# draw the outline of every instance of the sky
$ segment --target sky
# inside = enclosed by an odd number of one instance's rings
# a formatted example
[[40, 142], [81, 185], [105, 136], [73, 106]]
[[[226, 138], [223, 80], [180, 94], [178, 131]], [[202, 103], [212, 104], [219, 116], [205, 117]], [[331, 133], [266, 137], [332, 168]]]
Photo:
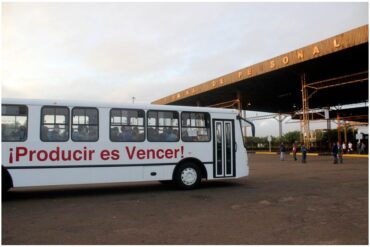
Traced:
[[[72, 99], [101, 101], [119, 103], [132, 103], [132, 97], [135, 97], [135, 103], [148, 103], [176, 92], [310, 44], [363, 25], [368, 24], [368, 3], [322, 3], [318, 2], [304, 3], [254, 3], [250, 2], [228, 3], [181, 3], [177, 2], [157, 3], [133, 3], [125, 2], [103, 3], [28, 3], [14, 2], [2, 4], [1, 23], [2, 45], [1, 88], [2, 98]], [[278, 124], [276, 120], [256, 121], [256, 136], [278, 135]], [[283, 128], [284, 132], [299, 129], [299, 125], [286, 123]], [[253, 117], [257, 113], [248, 113]]]

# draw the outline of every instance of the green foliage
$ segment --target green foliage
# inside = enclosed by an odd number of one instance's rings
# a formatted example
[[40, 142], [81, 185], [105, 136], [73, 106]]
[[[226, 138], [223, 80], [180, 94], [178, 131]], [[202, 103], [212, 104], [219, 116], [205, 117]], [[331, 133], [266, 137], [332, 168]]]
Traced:
[[[338, 142], [338, 131], [337, 129], [333, 129], [331, 130], [320, 130], [321, 134], [320, 137], [318, 134], [316, 137], [316, 142], [318, 149], [323, 150], [329, 150], [329, 152], [331, 148], [331, 144], [335, 142]], [[351, 142], [354, 144], [357, 142], [355, 138], [356, 138], [357, 130], [351, 128], [347, 128], [347, 142]], [[341, 141], [344, 142], [345, 135], [343, 129], [341, 131]]]
[[292, 131], [294, 132], [289, 132], [285, 134], [282, 138], [282, 142], [286, 144], [292, 145], [293, 143], [297, 141], [298, 143], [300, 139], [300, 132], [298, 131]]
[[245, 141], [247, 148], [247, 149], [254, 150], [267, 150], [268, 148], [268, 144], [267, 137], [248, 137], [243, 141]]
[[[284, 144], [288, 150], [295, 141], [299, 142], [300, 135], [300, 131], [292, 131], [294, 132], [290, 132], [286, 133], [282, 138], [276, 137], [272, 137], [271, 144], [271, 151], [275, 151], [279, 150], [280, 144], [284, 142]], [[247, 137], [245, 140], [246, 145], [248, 150], [267, 150], [269, 149], [269, 145], [268, 141], [267, 136], [265, 137]]]

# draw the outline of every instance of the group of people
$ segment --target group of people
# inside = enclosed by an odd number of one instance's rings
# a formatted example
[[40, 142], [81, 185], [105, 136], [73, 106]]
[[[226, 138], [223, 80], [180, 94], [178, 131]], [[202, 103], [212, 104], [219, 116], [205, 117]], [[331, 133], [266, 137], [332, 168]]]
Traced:
[[143, 128], [140, 128], [140, 129], [136, 126], [130, 127], [132, 126], [121, 126], [120, 131], [118, 127], [113, 127], [112, 126], [110, 136], [111, 134], [111, 140], [114, 141], [125, 141], [129, 142], [134, 141], [144, 141], [144, 132]]
[[[302, 143], [300, 150], [300, 151], [302, 155], [302, 163], [306, 163], [307, 157], [307, 150], [304, 144]], [[297, 142], [294, 142], [292, 148], [293, 159], [296, 161], [297, 161], [297, 157], [298, 147]], [[283, 161], [286, 150], [284, 143], [281, 143], [280, 148], [280, 160]]]
[[[352, 153], [353, 151], [353, 147], [351, 142], [348, 143], [348, 149], [345, 143], [336, 142], [338, 143], [333, 143], [332, 148], [333, 162], [334, 164], [343, 163], [343, 154], [347, 152], [348, 153]], [[304, 144], [302, 144], [301, 147], [302, 159], [302, 163], [306, 163], [307, 154], [307, 150]], [[280, 152], [280, 160], [284, 162], [284, 157], [286, 150], [284, 143], [281, 143], [279, 150]], [[298, 149], [297, 142], [294, 142], [292, 148], [293, 159], [297, 162], [297, 155]], [[359, 142], [357, 146], [358, 153], [360, 154], [365, 153], [365, 145], [363, 142]]]
[[[333, 162], [334, 164], [343, 163], [343, 154], [347, 153], [351, 154], [353, 151], [353, 146], [351, 142], [348, 143], [348, 149], [345, 143], [340, 144], [340, 142], [336, 142], [338, 143], [333, 143], [332, 148]], [[364, 154], [365, 152], [365, 146], [364, 142], [360, 141], [357, 144], [357, 150], [358, 154]]]
[[78, 125], [77, 129], [74, 128], [73, 132], [72, 133], [72, 140], [75, 141], [95, 141], [98, 139], [97, 126], [92, 126]]
[[[351, 154], [355, 151], [353, 146], [352, 142], [348, 142], [348, 146], [344, 141], [341, 145], [340, 144], [339, 142], [335, 145], [337, 145], [339, 149], [340, 148], [342, 149], [343, 153], [346, 153]], [[362, 141], [358, 141], [356, 147], [356, 149], [358, 154], [362, 154], [366, 153], [366, 146], [364, 142]], [[340, 147], [339, 146], [339, 145], [342, 146]]]
[[364, 142], [360, 141], [357, 143], [357, 150], [358, 154], [362, 154], [366, 153], [366, 144], [365, 146]]
[[151, 141], [155, 141], [174, 142], [179, 140], [179, 133], [177, 128], [167, 127], [154, 128], [152, 127], [153, 128], [148, 128], [148, 140]]
[[[111, 127], [111, 140], [114, 141], [125, 141], [123, 142], [143, 141], [145, 140], [144, 129], [143, 127], [131, 126], [121, 126], [121, 128], [115, 127]], [[152, 128], [148, 128], [148, 140], [154, 142], [158, 141], [162, 141], [171, 142], [179, 140], [179, 135], [178, 130], [171, 127], [161, 127], [161, 129], [150, 127]]]
[[27, 137], [27, 130], [26, 126], [20, 125], [22, 126], [17, 127], [10, 125], [2, 124], [2, 141], [24, 141]]
[[58, 125], [51, 125], [48, 127], [44, 125], [41, 128], [41, 137], [43, 141], [64, 141], [68, 140], [68, 133], [66, 129], [61, 128], [60, 129]]

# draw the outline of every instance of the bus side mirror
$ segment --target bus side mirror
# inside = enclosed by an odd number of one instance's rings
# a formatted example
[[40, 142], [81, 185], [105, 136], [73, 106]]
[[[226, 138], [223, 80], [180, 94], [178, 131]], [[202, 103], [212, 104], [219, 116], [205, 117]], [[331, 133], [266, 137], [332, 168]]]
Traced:
[[252, 122], [247, 120], [247, 119], [244, 118], [239, 115], [238, 114], [237, 119], [240, 119], [238, 120], [243, 121], [247, 123], [247, 124], [251, 126], [252, 133], [252, 137], [255, 137], [255, 126]]

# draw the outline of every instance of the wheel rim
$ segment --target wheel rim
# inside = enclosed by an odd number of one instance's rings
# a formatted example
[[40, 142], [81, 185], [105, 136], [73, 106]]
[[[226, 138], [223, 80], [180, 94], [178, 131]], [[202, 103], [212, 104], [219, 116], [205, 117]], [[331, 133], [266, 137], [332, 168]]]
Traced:
[[191, 168], [185, 168], [181, 173], [181, 179], [184, 184], [188, 186], [192, 185], [196, 182], [197, 178], [197, 173], [195, 169]]

